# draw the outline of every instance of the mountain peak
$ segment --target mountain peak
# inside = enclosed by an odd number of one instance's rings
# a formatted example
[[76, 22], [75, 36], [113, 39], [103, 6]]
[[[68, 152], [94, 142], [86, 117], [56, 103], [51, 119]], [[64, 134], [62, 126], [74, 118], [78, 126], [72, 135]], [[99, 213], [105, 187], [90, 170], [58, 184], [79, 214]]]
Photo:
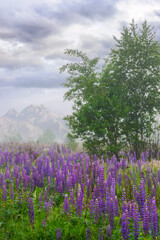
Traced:
[[16, 108], [12, 108], [8, 110], [8, 112], [3, 116], [5, 117], [13, 119], [16, 119], [18, 115], [18, 112], [14, 109]]
[[56, 115], [49, 109], [42, 104], [40, 105], [34, 105], [32, 104], [23, 109], [20, 113], [16, 113], [18, 112], [13, 108], [8, 111], [4, 116], [4, 118], [0, 116], [0, 141], [6, 135], [19, 133], [26, 141], [29, 139], [29, 135], [30, 135], [32, 140], [35, 132], [35, 136], [34, 140], [38, 135], [38, 131], [40, 136], [41, 135], [48, 129], [50, 129], [54, 134], [58, 142], [59, 141], [63, 141], [68, 131], [66, 127], [65, 122], [60, 116]]

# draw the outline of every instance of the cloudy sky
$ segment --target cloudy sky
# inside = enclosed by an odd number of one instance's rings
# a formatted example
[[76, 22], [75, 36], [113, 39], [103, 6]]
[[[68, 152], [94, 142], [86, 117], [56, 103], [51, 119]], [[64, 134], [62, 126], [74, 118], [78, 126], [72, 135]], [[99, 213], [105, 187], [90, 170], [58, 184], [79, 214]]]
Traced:
[[63, 65], [71, 60], [64, 55], [64, 50], [69, 48], [81, 50], [86, 53], [91, 57], [106, 57], [110, 50], [114, 46], [113, 35], [119, 37], [123, 26], [129, 24], [134, 19], [136, 23], [141, 24], [145, 19], [150, 24], [154, 26], [157, 33], [157, 39], [160, 32], [160, 0], [154, 0], [82, 0], [1, 0], [0, 3], [0, 95], [0, 115], [4, 114], [9, 108], [15, 108], [19, 111], [31, 104], [43, 104], [50, 108], [53, 112], [68, 114], [71, 110], [71, 103], [67, 102], [63, 102], [63, 96], [66, 91], [61, 84], [65, 81], [66, 74], [59, 74], [59, 68]]

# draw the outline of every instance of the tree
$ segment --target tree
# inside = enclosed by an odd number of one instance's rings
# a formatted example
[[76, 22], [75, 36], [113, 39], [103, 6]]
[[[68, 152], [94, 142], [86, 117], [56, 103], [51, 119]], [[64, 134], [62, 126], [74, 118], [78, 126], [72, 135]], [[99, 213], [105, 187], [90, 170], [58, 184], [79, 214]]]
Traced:
[[132, 21], [130, 28], [124, 27], [120, 39], [114, 38], [116, 40], [117, 44], [115, 49], [112, 49], [110, 56], [110, 60], [114, 66], [114, 70], [112, 73], [113, 78], [116, 79], [115, 84], [119, 84], [123, 86], [123, 93], [124, 91], [123, 99], [129, 109], [124, 119], [123, 131], [130, 146], [135, 150], [138, 155], [141, 150], [144, 150], [144, 146], [145, 142], [150, 136], [153, 131], [153, 124], [155, 121], [155, 116], [159, 113], [160, 109], [160, 91], [159, 93], [160, 85], [160, 46], [158, 42], [155, 37], [155, 34], [152, 27], [147, 25], [146, 21], [143, 23], [141, 29], [138, 29], [138, 26]]
[[79, 138], [84, 142], [84, 147], [93, 154], [97, 153], [101, 154], [107, 151], [117, 154], [122, 147], [127, 144], [138, 153], [138, 147], [142, 148], [142, 145], [152, 132], [152, 123], [154, 122], [155, 116], [160, 110], [160, 96], [159, 92], [160, 74], [159, 70], [160, 63], [159, 44], [155, 39], [155, 35], [152, 28], [146, 24], [146, 20], [142, 25], [140, 31], [134, 21], [130, 24], [130, 28], [124, 27], [120, 39], [114, 38], [117, 43], [115, 48], [112, 49], [108, 59], [106, 58], [102, 68], [98, 68], [98, 64], [99, 58], [89, 59], [86, 54], [76, 50], [66, 50], [65, 54], [80, 58], [80, 62], [70, 63], [63, 66], [60, 70], [62, 72], [68, 70], [69, 76], [64, 85], [69, 89], [65, 95], [65, 99], [74, 101], [72, 115], [65, 117], [74, 137]]
[[[79, 57], [81, 61], [79, 62], [66, 64], [59, 70], [62, 72], [67, 70], [70, 75], [67, 79], [66, 83], [64, 85], [69, 89], [65, 95], [65, 99], [74, 101], [72, 116], [71, 114], [64, 119], [68, 121], [69, 126], [72, 131], [73, 136], [82, 140], [86, 149], [90, 153], [102, 154], [107, 151], [110, 151], [116, 153], [120, 150], [122, 146], [122, 142], [121, 140], [122, 136], [120, 127], [122, 118], [126, 110], [124, 104], [120, 102], [119, 90], [114, 85], [111, 87], [112, 83], [112, 79], [110, 73], [111, 64], [109, 64], [103, 69], [98, 69], [98, 58], [90, 59], [85, 54], [80, 51], [76, 50], [67, 50], [65, 53], [66, 55]], [[117, 104], [117, 98], [119, 101]]]

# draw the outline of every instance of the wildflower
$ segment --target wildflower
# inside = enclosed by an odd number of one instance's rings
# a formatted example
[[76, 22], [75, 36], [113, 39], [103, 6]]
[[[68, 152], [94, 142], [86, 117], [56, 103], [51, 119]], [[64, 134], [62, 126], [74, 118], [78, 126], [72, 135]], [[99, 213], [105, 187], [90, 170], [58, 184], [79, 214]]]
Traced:
[[57, 240], [61, 240], [61, 228], [57, 228]]
[[42, 221], [42, 226], [45, 227], [46, 225], [46, 223], [44, 219]]
[[68, 195], [66, 193], [64, 201], [64, 210], [68, 215], [70, 212], [70, 208], [69, 204]]
[[143, 230], [145, 235], [147, 235], [149, 232], [149, 211], [146, 203], [143, 210]]
[[99, 228], [99, 240], [104, 240], [104, 236], [102, 234], [102, 228]]
[[96, 223], [97, 222], [99, 218], [100, 211], [99, 206], [99, 202], [97, 198], [95, 201], [94, 211], [95, 219]]
[[112, 229], [114, 229], [114, 200], [112, 197], [109, 202], [109, 210], [108, 208], [109, 212], [109, 222]]
[[91, 240], [91, 229], [89, 228], [87, 228], [86, 236], [86, 240]]
[[152, 201], [151, 214], [151, 231], [152, 237], [158, 236], [159, 232], [158, 217], [156, 203], [156, 201], [153, 197]]
[[134, 239], [137, 240], [139, 235], [139, 230], [140, 220], [140, 216], [138, 211], [138, 207], [136, 203], [133, 203], [133, 221], [134, 219], [133, 227]]
[[28, 199], [29, 213], [29, 217], [32, 228], [34, 228], [34, 213], [33, 200], [34, 199], [30, 198]]
[[2, 200], [6, 201], [7, 199], [7, 190], [5, 186], [3, 186], [2, 191]]
[[127, 215], [128, 211], [126, 209], [126, 212], [122, 214], [121, 221], [121, 228], [122, 236], [124, 240], [128, 240], [129, 238], [129, 233], [128, 224]]
[[108, 225], [107, 228], [107, 238], [109, 238], [110, 240], [112, 233], [112, 229], [110, 225]]

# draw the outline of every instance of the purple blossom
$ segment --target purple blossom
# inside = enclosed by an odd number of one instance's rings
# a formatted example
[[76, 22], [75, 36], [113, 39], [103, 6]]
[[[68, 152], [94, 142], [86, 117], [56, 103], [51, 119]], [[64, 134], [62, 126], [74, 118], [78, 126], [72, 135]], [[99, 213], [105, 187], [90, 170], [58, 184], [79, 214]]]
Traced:
[[128, 240], [129, 238], [129, 231], [128, 222], [127, 215], [128, 217], [128, 212], [126, 209], [126, 212], [122, 214], [121, 221], [121, 228], [122, 236], [124, 240]]
[[106, 233], [107, 231], [106, 235], [107, 233], [107, 238], [110, 239], [111, 239], [112, 233], [112, 229], [110, 225], [107, 226], [107, 230]]
[[98, 199], [95, 200], [94, 211], [94, 216], [96, 223], [99, 219], [100, 211], [99, 207], [99, 203]]
[[5, 186], [3, 186], [2, 191], [2, 200], [5, 201], [7, 200], [7, 190]]
[[139, 236], [140, 221], [140, 217], [137, 204], [135, 203], [133, 203], [133, 222], [134, 220], [133, 227], [134, 239], [137, 240]]
[[156, 201], [153, 197], [152, 201], [151, 214], [151, 231], [152, 237], [158, 236], [159, 235], [159, 231], [158, 218], [156, 203]]
[[68, 214], [70, 213], [70, 209], [68, 196], [66, 193], [64, 201], [64, 213], [65, 211], [67, 215]]
[[61, 240], [61, 228], [57, 228], [57, 240]]
[[33, 200], [32, 198], [28, 198], [28, 202], [29, 212], [29, 218], [32, 228], [34, 228], [34, 224], [35, 222], [34, 217], [34, 213]]
[[46, 225], [46, 223], [44, 219], [42, 221], [42, 226], [45, 227]]
[[109, 212], [109, 222], [112, 229], [114, 229], [114, 199], [112, 198], [110, 198], [109, 203], [109, 210], [108, 208]]
[[102, 228], [99, 228], [99, 240], [104, 240], [104, 237], [102, 233]]
[[84, 196], [81, 190], [81, 188], [79, 185], [80, 188], [78, 188], [77, 195], [77, 214], [81, 216], [82, 212], [83, 202], [83, 198]]
[[13, 201], [14, 197], [13, 186], [13, 182], [11, 180], [10, 187], [10, 199], [12, 199]]
[[145, 235], [147, 235], [149, 232], [149, 210], [146, 202], [143, 209], [143, 230]]
[[94, 208], [94, 199], [91, 199], [90, 202], [89, 207], [89, 211], [92, 219], [93, 216]]
[[91, 229], [89, 228], [87, 228], [86, 236], [86, 240], [91, 240]]

